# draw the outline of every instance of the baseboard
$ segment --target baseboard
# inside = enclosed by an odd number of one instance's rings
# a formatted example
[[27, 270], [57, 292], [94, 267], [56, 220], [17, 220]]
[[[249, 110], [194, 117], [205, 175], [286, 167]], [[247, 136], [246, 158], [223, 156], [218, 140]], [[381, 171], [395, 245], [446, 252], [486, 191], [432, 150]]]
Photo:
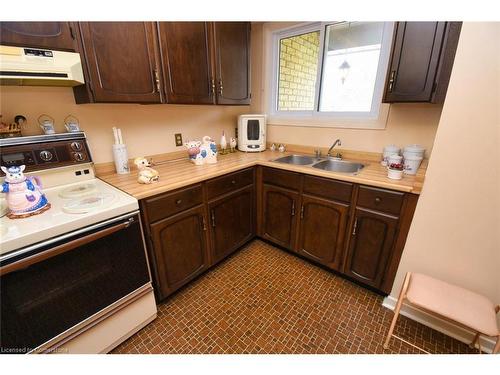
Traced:
[[[460, 326], [448, 322], [435, 316], [433, 316], [413, 306], [404, 303], [399, 313], [411, 319], [456, 339], [467, 344], [471, 343], [474, 337], [475, 333]], [[496, 341], [489, 337], [482, 336], [480, 338], [482, 352], [492, 353]], [[397, 300], [397, 299], [391, 296], [387, 296], [383, 301], [382, 305], [390, 310], [394, 310]]]

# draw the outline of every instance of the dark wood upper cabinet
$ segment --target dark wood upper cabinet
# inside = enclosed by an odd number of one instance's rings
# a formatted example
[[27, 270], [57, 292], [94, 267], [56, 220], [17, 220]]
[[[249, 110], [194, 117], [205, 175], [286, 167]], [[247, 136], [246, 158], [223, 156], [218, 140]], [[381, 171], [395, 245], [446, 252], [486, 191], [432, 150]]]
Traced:
[[155, 223], [151, 225], [151, 237], [154, 249], [156, 277], [159, 279], [158, 291], [161, 299], [167, 296], [179, 288], [204, 271], [209, 266], [206, 235], [207, 224], [205, 219], [203, 206], [199, 206]]
[[212, 263], [216, 263], [232, 253], [244, 244], [254, 236], [255, 220], [254, 212], [253, 185], [252, 185], [222, 197], [209, 203], [210, 228], [212, 257]]
[[26, 47], [41, 48], [59, 50], [67, 50], [72, 51], [76, 49], [75, 37], [75, 33], [70, 22], [2, 22], [0, 24], [0, 44]]
[[385, 91], [384, 102], [427, 102], [436, 103], [444, 101], [451, 73], [461, 27], [461, 22], [397, 22], [393, 44]]
[[217, 79], [217, 104], [237, 104], [239, 105], [250, 104], [250, 23], [246, 22], [215, 22], [214, 27], [215, 53]]
[[159, 38], [159, 42], [167, 102], [175, 104], [215, 104], [215, 79], [211, 55], [211, 51], [213, 47], [210, 23], [206, 22], [160, 22], [157, 24]]
[[275, 186], [264, 184], [262, 191], [262, 216], [262, 236], [267, 239], [279, 245], [289, 249], [294, 249], [297, 218], [300, 209], [299, 206], [299, 193]]
[[350, 245], [348, 251], [344, 272], [349, 276], [375, 288], [380, 288], [386, 271], [386, 267], [390, 258], [396, 236], [396, 230], [398, 226], [398, 218], [394, 216], [361, 208], [356, 208], [355, 213], [355, 218], [350, 237]]
[[[75, 89], [75, 96], [77, 103], [88, 102], [157, 103], [161, 102], [160, 78], [156, 54], [156, 44], [154, 28], [154, 23], [148, 22], [80, 22], [80, 28], [82, 48], [85, 56], [88, 78], [86, 87]], [[89, 98], [81, 90], [88, 89]]]
[[336, 270], [340, 270], [343, 256], [344, 240], [348, 219], [349, 205], [344, 203], [336, 202], [305, 195], [303, 195], [301, 208], [299, 217], [300, 217], [298, 252], [303, 255]]

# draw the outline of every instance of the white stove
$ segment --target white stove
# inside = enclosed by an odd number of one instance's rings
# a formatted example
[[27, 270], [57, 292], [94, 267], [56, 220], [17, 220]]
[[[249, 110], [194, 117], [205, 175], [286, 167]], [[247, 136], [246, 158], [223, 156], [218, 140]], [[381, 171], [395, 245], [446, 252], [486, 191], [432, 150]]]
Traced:
[[20, 218], [10, 218], [6, 215], [0, 218], [1, 237], [0, 242], [0, 338], [0, 351], [4, 353], [36, 353], [43, 352], [72, 353], [97, 353], [108, 352], [154, 319], [157, 313], [140, 219], [138, 200], [95, 177], [94, 168], [85, 135], [79, 133], [4, 139], [0, 139], [0, 162], [5, 167], [26, 165], [25, 174], [37, 176], [42, 184], [42, 189], [51, 207], [36, 215]]
[[[51, 204], [51, 208], [43, 213], [26, 218], [16, 219], [11, 219], [4, 215], [0, 220], [1, 231], [0, 250], [0, 255], [4, 255], [16, 250], [39, 243], [72, 231], [138, 210], [139, 208], [137, 199], [117, 189], [94, 176], [92, 167], [89, 163], [55, 170], [29, 173], [40, 176], [43, 184], [45, 179], [60, 185], [42, 189]], [[84, 180], [77, 178], [75, 172], [89, 170]]]

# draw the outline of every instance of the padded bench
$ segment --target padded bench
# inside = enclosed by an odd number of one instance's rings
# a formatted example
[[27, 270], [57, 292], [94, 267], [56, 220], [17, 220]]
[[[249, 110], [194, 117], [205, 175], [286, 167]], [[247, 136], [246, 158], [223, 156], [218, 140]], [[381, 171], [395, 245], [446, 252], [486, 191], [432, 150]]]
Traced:
[[470, 346], [474, 347], [478, 343], [480, 335], [496, 337], [496, 344], [492, 352], [497, 354], [500, 350], [500, 331], [497, 324], [496, 314], [500, 311], [500, 305], [495, 306], [490, 300], [483, 296], [468, 290], [431, 277], [423, 274], [407, 272], [394, 312], [394, 316], [383, 347], [387, 349], [392, 336], [422, 350], [418, 347], [393, 334], [403, 301], [419, 309], [453, 323], [477, 332]]

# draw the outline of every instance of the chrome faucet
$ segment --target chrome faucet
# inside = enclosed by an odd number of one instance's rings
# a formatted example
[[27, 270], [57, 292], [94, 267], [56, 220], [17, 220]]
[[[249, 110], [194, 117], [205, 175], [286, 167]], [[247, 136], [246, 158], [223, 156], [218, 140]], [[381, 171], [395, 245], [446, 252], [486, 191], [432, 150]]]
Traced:
[[327, 156], [331, 156], [331, 152], [336, 145], [341, 146], [341, 140], [339, 139], [337, 139], [332, 145], [329, 149], [327, 153]]

